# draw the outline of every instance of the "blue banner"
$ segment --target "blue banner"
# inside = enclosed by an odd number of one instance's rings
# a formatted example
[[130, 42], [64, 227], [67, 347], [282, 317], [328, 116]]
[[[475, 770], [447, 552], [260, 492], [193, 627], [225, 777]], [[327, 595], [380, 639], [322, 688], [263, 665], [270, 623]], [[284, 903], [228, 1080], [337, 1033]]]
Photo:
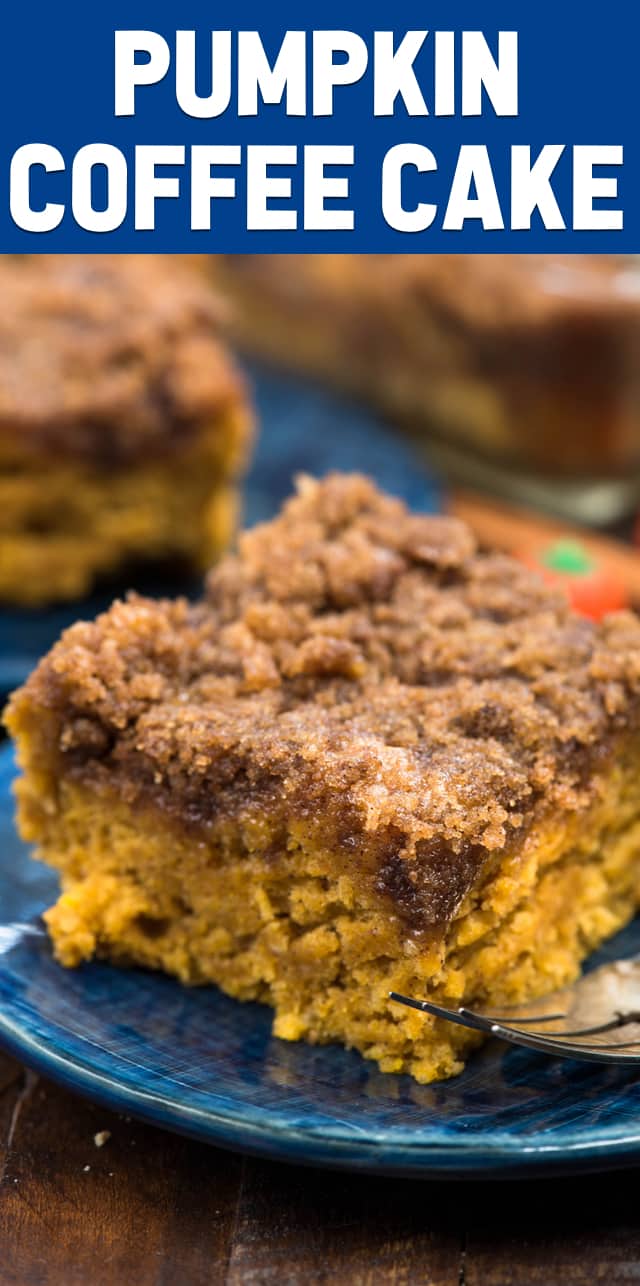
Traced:
[[615, 0], [594, 14], [578, 3], [497, 4], [447, 3], [271, 3], [123, 3], [46, 5], [9, 6], [3, 16], [0, 247], [3, 251], [317, 252], [634, 251], [640, 249], [640, 143], [637, 125], [638, 7]]

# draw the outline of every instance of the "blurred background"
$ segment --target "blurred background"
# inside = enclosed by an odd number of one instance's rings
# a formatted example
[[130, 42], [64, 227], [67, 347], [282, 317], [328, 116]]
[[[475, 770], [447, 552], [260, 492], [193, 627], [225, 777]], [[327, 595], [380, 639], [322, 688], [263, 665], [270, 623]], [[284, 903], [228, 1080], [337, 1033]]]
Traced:
[[637, 512], [640, 507], [640, 260], [622, 256], [355, 255], [97, 256], [3, 256], [0, 263], [5, 309], [0, 331], [0, 689], [17, 685], [66, 623], [92, 615], [129, 587], [152, 593], [200, 592], [204, 570], [232, 539], [238, 524], [265, 520], [276, 512], [298, 472], [325, 473], [330, 469], [361, 470], [420, 510], [448, 509], [471, 522], [482, 545], [508, 549], [564, 590], [578, 610], [596, 618], [609, 610], [640, 603]]

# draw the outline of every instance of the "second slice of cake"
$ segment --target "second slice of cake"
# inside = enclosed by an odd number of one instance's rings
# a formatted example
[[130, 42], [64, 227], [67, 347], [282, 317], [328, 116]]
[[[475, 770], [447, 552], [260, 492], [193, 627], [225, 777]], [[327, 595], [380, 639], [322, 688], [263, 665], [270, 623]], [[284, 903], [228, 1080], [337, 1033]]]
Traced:
[[470, 479], [489, 460], [493, 485], [496, 468], [576, 484], [583, 479], [614, 480], [637, 474], [640, 460], [639, 407], [640, 279], [635, 266], [614, 255], [449, 255], [445, 254], [329, 255], [249, 255], [218, 256], [214, 272], [233, 302], [230, 317], [237, 339], [255, 354], [288, 368], [298, 369], [346, 389], [437, 445], [447, 464]]
[[172, 561], [203, 571], [226, 546], [235, 530], [237, 485], [248, 454], [252, 418], [244, 383], [221, 338], [221, 307], [216, 293], [173, 256], [29, 255], [0, 257], [0, 283], [4, 306], [0, 324], [0, 602], [33, 606], [83, 595], [100, 577], [128, 572], [131, 566]]
[[475, 1035], [393, 1004], [388, 992], [502, 1006], [550, 991], [575, 976], [585, 955], [632, 917], [640, 901], [640, 622], [623, 613], [598, 626], [576, 616], [530, 573], [509, 558], [477, 551], [470, 530], [451, 519], [414, 515], [363, 478], [334, 476], [320, 483], [305, 479], [279, 518], [242, 536], [238, 556], [227, 556], [210, 576], [207, 597], [197, 605], [131, 598], [95, 621], [70, 629], [11, 702], [8, 717], [24, 774], [19, 786], [20, 828], [61, 876], [62, 894], [46, 918], [58, 959], [69, 966], [95, 955], [167, 970], [187, 983], [215, 982], [231, 995], [272, 1004], [276, 1036], [353, 1046], [386, 1071], [407, 1071], [423, 1082], [458, 1072]]

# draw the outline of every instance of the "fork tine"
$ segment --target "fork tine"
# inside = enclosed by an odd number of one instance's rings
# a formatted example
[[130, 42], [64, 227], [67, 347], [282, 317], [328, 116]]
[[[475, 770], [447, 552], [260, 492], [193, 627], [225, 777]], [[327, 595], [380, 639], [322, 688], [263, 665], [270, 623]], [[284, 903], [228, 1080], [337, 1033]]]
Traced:
[[520, 1045], [541, 1052], [561, 1057], [578, 1058], [588, 1061], [614, 1063], [637, 1063], [640, 1059], [640, 1045], [636, 1042], [627, 1045], [609, 1044], [586, 1044], [582, 1045], [569, 1041], [565, 1042], [559, 1039], [551, 1039], [545, 1036], [536, 1036], [524, 1031], [519, 1032], [508, 1028], [503, 1028], [496, 1024], [491, 1030], [491, 1034], [513, 1044]]
[[621, 1055], [621, 1059], [635, 1060], [640, 1056], [640, 1039], [628, 1042], [595, 1042], [582, 1044], [573, 1040], [565, 1039], [563, 1032], [557, 1035], [538, 1033], [507, 1026], [494, 1022], [488, 1027], [491, 1034], [505, 1040], [531, 1048], [570, 1057], [578, 1056], [595, 1061], [615, 1061], [615, 1055], [611, 1051], [630, 1050], [639, 1051], [634, 1054]]
[[[502, 1026], [503, 1020], [471, 1010], [463, 1006], [453, 1009], [443, 1006], [431, 1001], [421, 1000], [405, 996], [399, 993], [390, 992], [389, 997], [393, 1000], [415, 1009], [463, 1026], [470, 1027], [491, 1034], [496, 1030], [497, 1026]], [[518, 1031], [517, 1027], [504, 1027], [509, 1030]], [[535, 1022], [537, 1019], [525, 1019], [524, 1022]], [[565, 1015], [554, 1015], [557, 1020]]]
[[[508, 1015], [493, 1015], [490, 1021], [504, 1024], [509, 1024], [516, 1021], [521, 1025], [530, 1025], [538, 1023], [545, 1023], [562, 1020], [568, 1016], [564, 1013], [556, 1013], [558, 1014], [540, 1015], [532, 1017], [520, 1017], [516, 1018]], [[467, 1010], [465, 1006], [460, 1008], [463, 1012], [474, 1013], [477, 1011]]]
[[[555, 1037], [565, 1038], [578, 1038], [607, 1032], [618, 1029], [634, 1021], [638, 1021], [637, 1015], [628, 1015], [620, 1014], [610, 1021], [595, 1026], [558, 1032], [542, 1033], [545, 1037], [551, 1039]], [[503, 1026], [509, 1026], [516, 1030], [527, 1024], [533, 1024], [537, 1022], [545, 1022], [564, 1019], [566, 1015], [560, 1014], [554, 1016], [535, 1018], [514, 1018], [484, 1015], [493, 1023], [497, 1023]], [[459, 1012], [462, 1014], [477, 1017], [476, 1012], [461, 1005]]]
[[475, 1030], [501, 1038], [507, 1042], [561, 1057], [580, 1058], [586, 1061], [614, 1063], [637, 1063], [640, 1059], [640, 1040], [622, 1043], [606, 1043], [598, 1042], [580, 1044], [564, 1037], [564, 1033], [538, 1033], [509, 1026], [463, 1007], [453, 1010], [429, 1001], [418, 1000], [390, 991], [390, 998], [409, 1007]]
[[429, 1001], [412, 998], [393, 991], [389, 993], [389, 998], [406, 1006], [466, 1027], [470, 1027], [490, 1034], [492, 1029], [492, 1022], [482, 1015], [473, 1013], [463, 1014], [461, 1010], [453, 1010]]

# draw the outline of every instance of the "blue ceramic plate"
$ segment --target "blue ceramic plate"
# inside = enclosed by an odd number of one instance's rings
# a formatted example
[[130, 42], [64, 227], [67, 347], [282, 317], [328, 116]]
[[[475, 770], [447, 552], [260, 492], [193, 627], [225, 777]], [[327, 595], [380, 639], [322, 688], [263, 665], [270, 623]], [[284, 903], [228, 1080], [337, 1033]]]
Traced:
[[[370, 413], [302, 381], [272, 373], [252, 364], [248, 369], [261, 428], [244, 496], [245, 521], [248, 526], [273, 516], [292, 489], [294, 475], [302, 471], [321, 476], [331, 469], [365, 471], [392, 493], [403, 496], [413, 508], [430, 511], [439, 509], [439, 489], [399, 434], [379, 423]], [[89, 619], [108, 606], [114, 596], [133, 586], [129, 583], [115, 584], [83, 601], [60, 605], [44, 611], [0, 610], [0, 694], [20, 684], [64, 628], [79, 618]], [[152, 579], [136, 580], [133, 587], [144, 593], [174, 596], [177, 592], [198, 592], [199, 586], [156, 574]]]
[[[15, 834], [10, 786], [14, 771], [10, 747], [0, 750], [0, 1043], [32, 1067], [107, 1105], [216, 1144], [298, 1162], [429, 1177], [506, 1176], [545, 1171], [611, 1167], [640, 1161], [640, 1079], [627, 1071], [539, 1059], [523, 1051], [486, 1046], [457, 1080], [425, 1088], [404, 1077], [384, 1076], [357, 1055], [335, 1047], [316, 1049], [272, 1039], [268, 1009], [232, 1002], [214, 989], [186, 990], [167, 977], [95, 964], [67, 972], [54, 962], [38, 915], [56, 896], [56, 877], [31, 859]], [[364, 413], [308, 386], [254, 371], [262, 434], [247, 490], [247, 521], [269, 518], [290, 490], [292, 473], [301, 470], [322, 474], [331, 468], [363, 469], [418, 509], [437, 509], [438, 491], [399, 439]], [[65, 624], [81, 615], [90, 616], [104, 604], [98, 599], [42, 614], [0, 614], [0, 688], [18, 684]], [[609, 947], [609, 956], [640, 950], [640, 922]], [[168, 582], [156, 588], [173, 593]]]
[[[433, 1086], [421, 1087], [408, 1078], [380, 1074], [375, 1066], [338, 1047], [315, 1048], [279, 1041], [270, 1035], [270, 1012], [262, 1006], [232, 1002], [214, 988], [188, 989], [163, 976], [95, 963], [70, 972], [55, 964], [38, 913], [56, 897], [56, 878], [33, 860], [16, 836], [12, 820], [11, 781], [15, 771], [10, 746], [0, 750], [0, 1044], [33, 1068], [109, 1106], [212, 1143], [296, 1162], [425, 1177], [500, 1177], [615, 1167], [640, 1161], [640, 1076], [626, 1070], [547, 1059], [494, 1044], [476, 1054], [461, 1077]], [[640, 921], [608, 947], [606, 958], [640, 949]]]

